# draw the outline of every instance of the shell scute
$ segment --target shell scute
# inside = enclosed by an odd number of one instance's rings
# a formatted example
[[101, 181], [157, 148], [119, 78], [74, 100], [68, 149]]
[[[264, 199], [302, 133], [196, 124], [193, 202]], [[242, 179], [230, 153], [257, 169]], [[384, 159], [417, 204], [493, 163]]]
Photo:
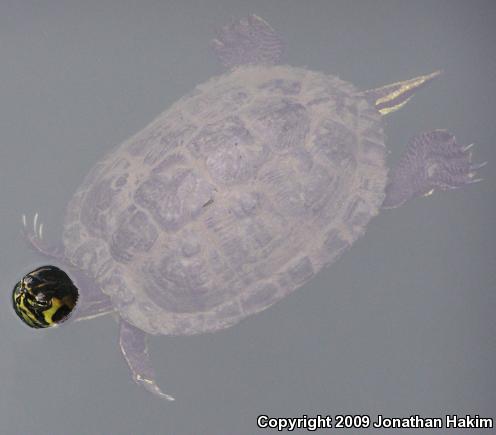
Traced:
[[181, 126], [167, 129], [151, 146], [147, 147], [147, 151], [144, 157], [144, 163], [153, 167], [155, 165], [165, 159], [167, 155], [183, 145], [183, 144], [188, 142], [196, 130], [197, 128], [191, 124], [187, 124]]
[[252, 141], [245, 144], [235, 141], [234, 146], [231, 144], [224, 144], [216, 149], [206, 158], [205, 163], [209, 174], [215, 183], [222, 185], [229, 185], [245, 183], [254, 177], [257, 172], [266, 160], [269, 154], [268, 146]]
[[342, 233], [336, 228], [332, 228], [325, 236], [324, 241], [324, 254], [322, 260], [323, 264], [329, 264], [336, 260], [344, 251], [350, 247], [350, 242], [344, 238]]
[[182, 313], [200, 312], [212, 309], [228, 299], [232, 289], [224, 286], [212, 286], [215, 281], [214, 264], [221, 264], [224, 269], [222, 273], [225, 275], [225, 267], [222, 260], [216, 253], [203, 246], [203, 256], [199, 250], [196, 255], [184, 256], [177, 244], [169, 247], [163, 246], [158, 259], [149, 259], [143, 270], [148, 279], [143, 282], [144, 290], [153, 303], [169, 312]]
[[356, 197], [351, 200], [347, 207], [343, 216], [343, 220], [347, 223], [348, 227], [353, 231], [363, 231], [365, 225], [370, 218], [371, 212], [371, 207], [364, 199], [360, 197]]
[[250, 108], [249, 112], [249, 116], [253, 130], [260, 140], [271, 145], [272, 149], [276, 151], [286, 151], [290, 149], [304, 144], [310, 128], [310, 120], [306, 108], [300, 103], [293, 99], [272, 97], [259, 101]]
[[134, 195], [135, 202], [142, 207], [150, 212], [156, 222], [166, 231], [173, 231], [178, 230], [201, 213], [204, 205], [213, 197], [214, 186], [191, 169], [181, 168], [170, 175], [166, 170], [153, 174], [138, 187]]
[[357, 145], [358, 141], [356, 133], [341, 123], [330, 119], [326, 119], [316, 128], [315, 138], [313, 142], [318, 151], [322, 153], [329, 161], [333, 165], [343, 167], [347, 167], [355, 165], [357, 150]]
[[228, 116], [227, 117], [205, 125], [188, 145], [191, 153], [196, 156], [208, 157], [211, 153], [221, 148], [229, 148], [235, 146], [243, 146], [252, 144], [254, 139], [239, 116]]
[[110, 252], [113, 258], [119, 262], [126, 263], [130, 261], [137, 255], [149, 252], [158, 238], [159, 234], [157, 227], [152, 221], [148, 214], [141, 210], [139, 210], [133, 205], [122, 212], [117, 228], [112, 235], [109, 245]]
[[279, 283], [280, 287], [284, 288], [288, 288], [292, 286], [300, 286], [312, 278], [315, 272], [310, 258], [307, 256], [291, 262], [288, 266], [286, 271], [282, 275], [279, 279]]
[[269, 283], [263, 282], [265, 283], [254, 285], [253, 291], [245, 295], [241, 298], [241, 302], [243, 309], [246, 313], [251, 313], [255, 312], [260, 311], [269, 306], [279, 299], [279, 294], [278, 296], [279, 288], [275, 284]]

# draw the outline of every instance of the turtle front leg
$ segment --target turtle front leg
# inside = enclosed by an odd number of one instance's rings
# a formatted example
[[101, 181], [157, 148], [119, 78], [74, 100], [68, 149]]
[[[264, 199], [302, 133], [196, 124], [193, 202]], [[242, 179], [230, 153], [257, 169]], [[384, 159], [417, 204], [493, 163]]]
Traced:
[[173, 397], [163, 392], [158, 386], [155, 380], [156, 375], [152, 367], [148, 353], [147, 346], [146, 333], [142, 331], [123, 320], [120, 320], [120, 344], [121, 350], [132, 373], [134, 381], [145, 388], [152, 393], [160, 397], [172, 401], [176, 400]]
[[481, 180], [476, 178], [476, 171], [485, 165], [485, 163], [474, 165], [471, 161], [472, 157], [471, 146], [462, 146], [457, 143], [454, 136], [445, 130], [433, 130], [435, 131], [419, 134], [412, 138], [404, 155], [396, 167], [392, 169], [386, 189], [386, 196], [383, 204], [383, 208], [392, 208], [400, 206], [408, 200], [420, 196], [427, 196], [437, 189], [444, 190], [458, 188]]

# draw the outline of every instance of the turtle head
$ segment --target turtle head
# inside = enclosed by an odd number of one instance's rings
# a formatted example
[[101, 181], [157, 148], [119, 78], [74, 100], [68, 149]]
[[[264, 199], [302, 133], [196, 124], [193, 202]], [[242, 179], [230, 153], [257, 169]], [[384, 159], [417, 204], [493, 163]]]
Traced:
[[12, 295], [14, 309], [18, 316], [29, 326], [33, 328], [45, 328], [57, 325], [66, 320], [74, 310], [78, 297], [78, 290], [67, 274], [60, 269], [54, 266], [42, 266], [25, 275], [14, 287]]

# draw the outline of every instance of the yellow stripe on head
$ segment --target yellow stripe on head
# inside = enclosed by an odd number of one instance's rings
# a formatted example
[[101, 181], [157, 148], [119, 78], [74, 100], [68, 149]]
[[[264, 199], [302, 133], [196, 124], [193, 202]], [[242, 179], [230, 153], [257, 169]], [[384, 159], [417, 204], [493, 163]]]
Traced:
[[35, 328], [41, 328], [45, 327], [44, 323], [38, 320], [35, 312], [32, 308], [26, 301], [26, 295], [27, 294], [23, 293], [14, 298], [14, 308], [17, 313], [28, 326]]
[[53, 266], [43, 266], [26, 275], [23, 279], [16, 284], [12, 293], [14, 310], [21, 319], [29, 326], [33, 328], [45, 328], [54, 326], [66, 320], [75, 307], [78, 297], [78, 291], [66, 273]]

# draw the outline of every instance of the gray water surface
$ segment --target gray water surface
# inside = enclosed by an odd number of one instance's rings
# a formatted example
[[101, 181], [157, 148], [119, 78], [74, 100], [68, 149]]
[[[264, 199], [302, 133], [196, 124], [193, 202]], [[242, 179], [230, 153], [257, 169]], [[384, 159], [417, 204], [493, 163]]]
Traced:
[[[496, 197], [496, 2], [489, 0], [373, 0], [267, 0], [101, 1], [0, 1], [0, 283], [3, 292], [0, 307], [0, 431], [1, 435], [130, 434], [220, 435], [265, 433], [255, 427], [258, 414], [280, 417], [340, 413], [397, 416], [421, 415], [435, 417], [453, 413], [493, 417], [496, 400], [496, 251], [495, 247]], [[339, 262], [279, 304], [222, 332], [196, 337], [153, 337], [150, 351], [162, 386], [177, 399], [174, 403], [160, 401], [134, 385], [118, 347], [118, 325], [111, 316], [45, 331], [29, 330], [14, 316], [10, 298], [12, 287], [23, 273], [44, 262], [26, 247], [19, 234], [21, 214], [39, 212], [48, 238], [61, 234], [64, 207], [89, 169], [105, 152], [145, 126], [155, 116], [197, 84], [223, 71], [207, 47], [215, 28], [253, 12], [267, 19], [288, 43], [285, 62], [335, 74], [365, 89], [443, 69], [445, 74], [385, 122], [392, 162], [397, 160], [411, 135], [436, 128], [447, 128], [463, 143], [475, 142], [474, 161], [490, 161], [482, 171], [484, 181], [456, 191], [439, 192], [376, 217], [367, 232]], [[477, 428], [469, 433], [495, 433]], [[419, 433], [405, 428], [401, 434]]]

